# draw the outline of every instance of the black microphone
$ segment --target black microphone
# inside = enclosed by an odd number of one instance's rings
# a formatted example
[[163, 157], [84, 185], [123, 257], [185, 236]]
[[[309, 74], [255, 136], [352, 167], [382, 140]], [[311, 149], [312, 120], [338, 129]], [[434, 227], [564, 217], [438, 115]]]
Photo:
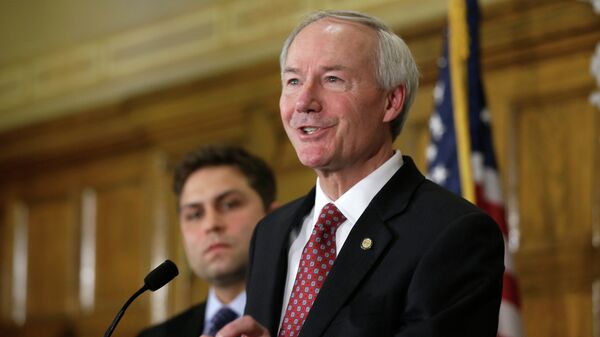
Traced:
[[111, 324], [108, 328], [103, 337], [110, 337], [112, 334], [116, 326], [120, 320], [128, 306], [141, 294], [147, 290], [156, 291], [165, 285], [178, 275], [178, 268], [172, 261], [166, 260], [149, 273], [144, 279], [144, 286], [131, 296], [120, 310]]
[[167, 260], [158, 266], [147, 275], [144, 280], [144, 285], [148, 290], [155, 291], [159, 289], [165, 285], [178, 275], [178, 269], [176, 265], [172, 261]]

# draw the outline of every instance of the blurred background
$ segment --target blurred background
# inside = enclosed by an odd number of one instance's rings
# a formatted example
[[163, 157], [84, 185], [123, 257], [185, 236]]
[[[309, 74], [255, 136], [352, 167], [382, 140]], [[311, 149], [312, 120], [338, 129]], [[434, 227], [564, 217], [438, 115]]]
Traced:
[[[129, 309], [113, 336], [134, 336], [141, 328], [181, 310], [206, 297], [206, 286], [191, 275], [182, 249], [171, 182], [172, 169], [185, 152], [207, 142], [237, 143], [267, 160], [276, 170], [280, 202], [286, 202], [306, 192], [314, 183], [314, 172], [301, 167], [280, 125], [278, 110], [279, 82], [278, 52], [286, 36], [304, 14], [318, 8], [355, 9], [378, 16], [408, 42], [422, 72], [421, 87], [406, 126], [396, 145], [425, 171], [425, 150], [429, 141], [428, 119], [433, 109], [433, 94], [448, 4], [446, 0], [298, 0], [292, 1], [252, 0], [0, 1], [0, 336], [101, 336], [126, 299], [141, 286], [145, 273], [168, 257], [180, 266], [180, 276], [163, 290], [141, 296]], [[539, 1], [481, 0], [482, 18], [481, 40], [483, 75], [511, 229], [510, 245], [521, 290], [521, 313], [527, 337], [600, 337], [600, 110], [591, 104], [590, 96], [597, 88], [590, 66], [596, 44], [600, 41], [600, 16], [587, 1], [547, 0]]]

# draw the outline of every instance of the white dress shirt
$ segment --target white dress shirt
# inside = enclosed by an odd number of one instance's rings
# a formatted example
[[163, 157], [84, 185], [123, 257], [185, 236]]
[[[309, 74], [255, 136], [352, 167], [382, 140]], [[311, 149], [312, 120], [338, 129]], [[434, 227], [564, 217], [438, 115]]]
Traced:
[[402, 156], [400, 151], [396, 150], [393, 156], [378, 168], [353, 186], [335, 201], [330, 200], [325, 194], [321, 188], [319, 178], [316, 183], [315, 203], [312, 210], [304, 219], [300, 230], [293, 230], [290, 236], [291, 245], [288, 254], [288, 265], [282, 309], [280, 319], [280, 327], [286, 310], [296, 276], [303, 248], [307, 244], [314, 226], [317, 221], [321, 209], [328, 203], [333, 203], [347, 219], [338, 228], [336, 232], [336, 257], [340, 251], [354, 225], [375, 196], [403, 164]]
[[238, 314], [239, 318], [243, 315], [245, 307], [246, 301], [246, 292], [244, 291], [237, 296], [233, 301], [228, 304], [223, 304], [217, 297], [213, 288], [210, 288], [207, 299], [205, 314], [204, 319], [204, 323], [203, 334], [208, 334], [210, 327], [210, 321], [215, 314], [224, 306], [228, 307]]

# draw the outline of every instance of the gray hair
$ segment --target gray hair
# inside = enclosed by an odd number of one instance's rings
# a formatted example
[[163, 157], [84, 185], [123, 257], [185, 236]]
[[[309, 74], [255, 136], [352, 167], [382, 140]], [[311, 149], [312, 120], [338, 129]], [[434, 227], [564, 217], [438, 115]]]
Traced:
[[406, 43], [387, 26], [378, 19], [362, 13], [351, 11], [316, 11], [308, 16], [293, 30], [284, 43], [280, 56], [280, 67], [283, 72], [289, 48], [295, 38], [304, 28], [312, 23], [325, 18], [331, 18], [358, 23], [370, 27], [376, 31], [378, 38], [378, 45], [376, 67], [376, 79], [381, 88], [385, 90], [391, 90], [401, 85], [404, 86], [406, 98], [401, 112], [397, 118], [390, 123], [392, 139], [396, 139], [405, 123], [409, 110], [414, 100], [419, 80], [419, 72], [415, 61]]

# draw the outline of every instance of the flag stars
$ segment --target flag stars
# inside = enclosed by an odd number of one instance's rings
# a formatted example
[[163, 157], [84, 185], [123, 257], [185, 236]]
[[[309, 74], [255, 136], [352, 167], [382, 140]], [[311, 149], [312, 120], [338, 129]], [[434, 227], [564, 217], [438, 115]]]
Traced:
[[447, 179], [448, 177], [448, 170], [443, 166], [439, 165], [432, 168], [430, 175], [431, 179], [435, 182], [441, 185], [443, 185]]
[[434, 89], [433, 93], [435, 104], [438, 105], [443, 101], [444, 97], [444, 95], [445, 85], [443, 81], [438, 81], [435, 86]]
[[437, 146], [432, 143], [427, 148], [426, 153], [426, 157], [428, 161], [428, 162], [432, 162], [437, 156], [438, 152]]
[[443, 123], [438, 113], [436, 112], [435, 111], [430, 119], [429, 126], [432, 136], [436, 141], [440, 139], [443, 135], [445, 131], [445, 128]]
[[491, 115], [489, 109], [485, 108], [483, 108], [480, 113], [480, 119], [485, 125], [489, 125], [491, 120]]
[[437, 64], [439, 68], [446, 68], [448, 63], [446, 57], [439, 57], [437, 60]]

